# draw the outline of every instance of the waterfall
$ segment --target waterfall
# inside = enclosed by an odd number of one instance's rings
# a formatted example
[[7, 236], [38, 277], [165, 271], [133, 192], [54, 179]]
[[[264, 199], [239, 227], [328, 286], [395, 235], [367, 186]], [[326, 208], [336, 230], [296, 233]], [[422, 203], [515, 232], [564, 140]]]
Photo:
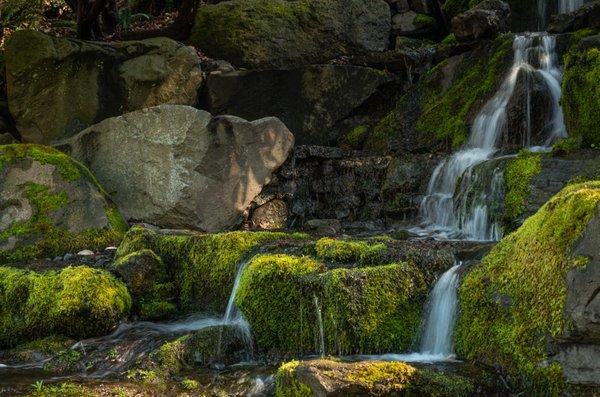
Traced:
[[429, 302], [429, 311], [421, 346], [421, 354], [446, 359], [454, 357], [453, 344], [453, 333], [457, 312], [457, 292], [459, 284], [459, 275], [458, 271], [462, 263], [458, 263], [442, 275], [435, 285], [430, 295]]
[[315, 308], [317, 318], [317, 322], [319, 333], [318, 338], [318, 347], [319, 357], [325, 357], [325, 346], [324, 329], [322, 317], [322, 312], [319, 304], [318, 297], [313, 293], [313, 301]]
[[[420, 235], [432, 235], [439, 238], [456, 238], [482, 241], [497, 240], [502, 237], [501, 225], [490, 217], [489, 206], [494, 199], [498, 199], [497, 189], [493, 188], [502, 186], [502, 175], [498, 174], [490, 181], [492, 189], [487, 189], [489, 196], [481, 197], [478, 205], [463, 205], [457, 200], [457, 196], [464, 195], [462, 190], [470, 188], [469, 182], [473, 167], [493, 158], [500, 146], [502, 135], [507, 126], [507, 107], [514, 93], [520, 73], [537, 76], [544, 82], [552, 101], [551, 117], [544, 129], [546, 136], [544, 146], [548, 146], [557, 139], [566, 136], [562, 110], [560, 104], [562, 73], [558, 65], [554, 37], [542, 34], [517, 35], [513, 42], [514, 56], [513, 65], [496, 93], [484, 106], [474, 121], [466, 147], [445, 159], [436, 167], [429, 182], [427, 192], [421, 203], [419, 212], [424, 224], [411, 230]], [[531, 123], [528, 123], [525, 146], [530, 148], [531, 132]], [[536, 109], [529, 108], [526, 114], [522, 115], [527, 121]]]
[[244, 271], [251, 259], [251, 258], [241, 262], [237, 268], [233, 286], [228, 300], [228, 304], [222, 321], [223, 325], [233, 325], [239, 329], [248, 345], [251, 343], [252, 338], [250, 325], [235, 305], [235, 300], [242, 275]]
[[567, 13], [575, 11], [581, 7], [584, 3], [584, 0], [559, 0], [558, 3], [558, 11], [560, 14]]

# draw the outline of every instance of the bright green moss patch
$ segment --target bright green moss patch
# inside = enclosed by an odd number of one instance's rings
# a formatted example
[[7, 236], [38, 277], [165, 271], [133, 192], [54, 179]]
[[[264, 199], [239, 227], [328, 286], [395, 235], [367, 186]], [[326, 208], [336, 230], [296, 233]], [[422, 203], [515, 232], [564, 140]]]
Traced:
[[61, 335], [78, 338], [107, 333], [113, 327], [128, 313], [131, 305], [131, 299], [125, 286], [105, 271], [82, 266], [65, 268], [59, 272], [51, 271], [40, 273], [7, 267], [0, 267], [0, 346], [13, 346], [21, 342], [38, 339], [50, 335]]
[[[61, 152], [46, 146], [27, 144], [0, 145], [0, 172], [8, 172], [7, 167], [22, 167], [29, 168], [25, 165], [28, 161], [55, 166], [55, 174], [47, 173], [54, 178], [62, 178], [60, 182], [54, 182], [50, 185], [45, 183], [42, 175], [39, 182], [23, 181], [22, 185], [14, 188], [15, 190], [24, 187], [24, 196], [34, 211], [28, 219], [16, 221], [0, 232], [0, 248], [0, 263], [10, 263], [45, 257], [51, 257], [85, 249], [101, 249], [117, 243], [122, 237], [128, 226], [119, 211], [109, 200], [90, 172], [82, 165]], [[68, 230], [66, 226], [57, 224], [63, 219], [61, 213], [75, 200], [81, 200], [81, 197], [71, 197], [70, 190], [77, 191], [86, 183], [97, 189], [102, 198], [98, 199], [97, 204], [102, 206], [108, 223], [105, 228], [91, 228], [74, 233]], [[21, 206], [17, 199], [4, 203], [5, 208], [16, 205]], [[29, 177], [34, 180], [35, 176]]]
[[600, 114], [597, 110], [600, 106], [600, 48], [592, 48], [584, 51], [576, 47], [565, 56], [565, 69], [562, 87], [562, 97], [561, 102], [563, 107], [567, 129], [570, 137], [579, 137], [584, 147], [600, 148]]
[[569, 270], [584, 265], [586, 260], [571, 257], [569, 253], [574, 242], [578, 239], [592, 217], [600, 201], [600, 182], [591, 182], [568, 186], [550, 200], [515, 232], [504, 238], [466, 277], [460, 289], [460, 315], [455, 334], [458, 353], [463, 357], [488, 363], [499, 363], [530, 392], [538, 391], [550, 394], [557, 393], [562, 385], [561, 368], [556, 364], [546, 365], [546, 344], [550, 338], [561, 335], [566, 326], [563, 313], [566, 297], [566, 275]]
[[276, 376], [276, 396], [296, 396], [301, 397], [315, 395], [310, 385], [322, 382], [330, 386], [334, 395], [364, 395], [374, 396], [385, 395], [445, 396], [451, 397], [469, 396], [474, 390], [474, 386], [463, 377], [446, 375], [429, 370], [418, 369], [408, 364], [400, 362], [369, 361], [349, 363], [325, 359], [307, 361], [293, 361], [283, 364], [279, 369]]
[[329, 238], [322, 238], [315, 243], [315, 249], [317, 258], [325, 261], [337, 263], [347, 263], [356, 262], [365, 265], [381, 263], [384, 255], [387, 251], [386, 245], [382, 243], [371, 244], [365, 241], [352, 241]]
[[423, 28], [424, 27], [428, 27], [435, 26], [437, 23], [436, 19], [430, 15], [424, 14], [418, 13], [420, 14], [417, 14], [413, 21], [413, 24], [417, 27]]
[[366, 352], [376, 353], [407, 350], [417, 333], [421, 320], [422, 306], [427, 294], [427, 286], [420, 271], [410, 264], [395, 264], [357, 269], [336, 269], [321, 275], [321, 281], [323, 292], [322, 302], [327, 346], [336, 354], [346, 354]]
[[428, 292], [421, 273], [413, 265], [401, 264], [326, 271], [324, 266], [310, 258], [285, 255], [262, 255], [255, 257], [243, 273], [236, 299], [236, 303], [251, 325], [259, 346], [268, 351], [302, 354], [319, 352], [319, 311], [323, 322], [326, 353], [336, 354], [369, 353], [407, 350], [417, 331], [423, 303]]
[[541, 172], [541, 155], [522, 150], [517, 157], [508, 163], [504, 173], [504, 178], [506, 190], [505, 203], [505, 218], [508, 220], [514, 220], [523, 214], [526, 208], [526, 204], [530, 191], [530, 184], [533, 178]]
[[[117, 252], [117, 261], [121, 261], [128, 255], [146, 249], [156, 255], [166, 266], [166, 276], [156, 281], [160, 283], [171, 282], [174, 287], [178, 307], [184, 311], [201, 311], [222, 314], [225, 308], [232, 288], [238, 265], [255, 250], [265, 243], [289, 239], [303, 239], [307, 236], [299, 233], [295, 234], [263, 232], [236, 232], [212, 234], [164, 235], [139, 227], [134, 227], [127, 234]], [[152, 289], [145, 289], [147, 302], [155, 298], [149, 295]]]
[[348, 148], [358, 150], [362, 147], [362, 143], [363, 143], [367, 135], [369, 128], [365, 125], [358, 125], [347, 133], [341, 140], [340, 145], [343, 148]]

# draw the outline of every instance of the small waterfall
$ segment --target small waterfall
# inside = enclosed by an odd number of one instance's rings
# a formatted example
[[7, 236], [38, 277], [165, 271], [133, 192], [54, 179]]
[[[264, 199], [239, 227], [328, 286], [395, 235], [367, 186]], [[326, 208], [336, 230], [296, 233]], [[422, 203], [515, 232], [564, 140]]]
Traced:
[[222, 322], [225, 325], [233, 325], [239, 329], [247, 343], [248, 346], [252, 343], [252, 338], [250, 325], [236, 306], [235, 304], [235, 300], [239, 286], [242, 274], [252, 258], [242, 261], [238, 266], [232, 289], [228, 301], [226, 309]]
[[453, 343], [453, 333], [457, 312], [457, 292], [459, 284], [459, 275], [458, 271], [462, 263], [458, 263], [442, 275], [435, 285], [429, 297], [429, 311], [421, 346], [421, 355], [438, 357], [442, 359], [454, 358]]
[[315, 308], [319, 333], [318, 338], [318, 350], [320, 358], [325, 356], [325, 346], [324, 329], [322, 317], [322, 312], [319, 303], [318, 297], [313, 293], [313, 301]]
[[584, 3], [584, 0], [559, 0], [558, 3], [558, 11], [560, 14], [567, 13], [575, 11], [581, 7]]
[[[497, 240], [502, 237], [501, 225], [490, 218], [490, 199], [499, 197], [482, 197], [477, 205], [465, 205], [457, 200], [463, 190], [470, 188], [471, 172], [473, 167], [493, 158], [499, 147], [503, 133], [507, 126], [507, 107], [514, 93], [520, 73], [535, 74], [545, 83], [552, 101], [551, 117], [544, 129], [546, 136], [544, 145], [548, 146], [557, 139], [566, 136], [562, 110], [560, 104], [562, 72], [558, 66], [554, 37], [541, 34], [516, 35], [513, 46], [514, 52], [513, 65], [496, 93], [484, 106], [474, 121], [466, 148], [443, 160], [435, 169], [429, 183], [427, 193], [421, 203], [420, 210], [423, 225], [411, 230], [420, 235], [433, 235], [440, 238], [456, 238], [482, 241]], [[491, 181], [493, 191], [502, 184], [502, 176], [499, 172]], [[531, 135], [531, 123], [528, 121], [527, 141], [525, 145], [530, 147]], [[530, 107], [524, 117], [527, 121], [535, 110]]]

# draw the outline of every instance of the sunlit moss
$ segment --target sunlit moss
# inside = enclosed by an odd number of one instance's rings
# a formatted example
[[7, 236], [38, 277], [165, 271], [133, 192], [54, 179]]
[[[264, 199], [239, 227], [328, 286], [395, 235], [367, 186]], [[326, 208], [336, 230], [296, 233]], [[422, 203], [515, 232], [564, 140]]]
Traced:
[[525, 212], [527, 200], [530, 192], [530, 185], [533, 178], [540, 173], [542, 169], [541, 162], [541, 155], [522, 150], [515, 159], [510, 161], [507, 166], [504, 173], [504, 178], [506, 190], [505, 203], [505, 213], [504, 215], [507, 220], [513, 220], [519, 217]]
[[502, 365], [529, 392], [536, 390], [553, 394], [558, 392], [562, 386], [561, 370], [559, 364], [543, 365], [547, 357], [546, 344], [551, 338], [561, 335], [567, 325], [563, 316], [566, 294], [566, 276], [569, 270], [584, 265], [587, 261], [570, 256], [570, 250], [592, 217], [600, 201], [600, 182], [589, 182], [566, 187], [550, 200], [515, 232], [504, 238], [466, 277], [460, 289], [460, 315], [456, 331], [457, 351], [465, 358]]

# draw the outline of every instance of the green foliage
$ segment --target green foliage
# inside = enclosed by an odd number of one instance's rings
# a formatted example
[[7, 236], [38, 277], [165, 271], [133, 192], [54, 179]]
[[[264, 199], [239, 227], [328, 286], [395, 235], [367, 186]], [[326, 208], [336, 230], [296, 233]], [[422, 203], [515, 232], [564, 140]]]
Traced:
[[570, 138], [561, 139], [556, 142], [552, 145], [552, 149], [551, 154], [554, 156], [558, 156], [567, 155], [580, 147], [579, 139], [576, 137], [568, 137]]
[[429, 27], [434, 26], [437, 24], [437, 20], [433, 17], [429, 15], [418, 13], [413, 20], [413, 24], [417, 27], [421, 28], [424, 27]]
[[[100, 249], [116, 243], [120, 240], [128, 226], [117, 208], [109, 202], [104, 209], [110, 226], [107, 230], [89, 229], [79, 233], [71, 233], [56, 225], [52, 218], [54, 212], [64, 207], [71, 199], [65, 191], [51, 192], [48, 186], [40, 184], [28, 183], [26, 191], [26, 196], [34, 210], [34, 215], [25, 221], [13, 223], [7, 228], [0, 232], [0, 242], [4, 242], [15, 236], [27, 237], [26, 243], [18, 243], [12, 250], [0, 250], [0, 264], [5, 264], [29, 260], [36, 258], [57, 256], [69, 252], [75, 252], [85, 248], [94, 249]], [[0, 173], [7, 165], [28, 159], [55, 166], [64, 181], [70, 183], [77, 183], [82, 177], [94, 184], [102, 194], [106, 195], [89, 171], [81, 164], [73, 160], [63, 153], [46, 146], [30, 144], [13, 144], [0, 146]]]
[[0, 346], [13, 346], [21, 342], [37, 339], [49, 335], [62, 335], [78, 338], [106, 333], [128, 313], [131, 305], [131, 299], [125, 286], [105, 271], [82, 266], [64, 268], [60, 272], [50, 271], [40, 273], [7, 267], [0, 267]]
[[570, 137], [579, 137], [584, 147], [600, 148], [600, 133], [598, 127], [600, 123], [600, 115], [597, 110], [600, 106], [600, 49], [594, 47], [583, 51], [576, 46], [565, 56], [565, 70], [562, 85], [562, 97], [561, 102], [563, 107], [567, 129]]
[[541, 155], [524, 150], [523, 149], [515, 159], [510, 161], [505, 170], [504, 177], [506, 190], [505, 203], [505, 219], [510, 220], [514, 220], [523, 214], [526, 208], [527, 199], [530, 192], [530, 184], [533, 178], [541, 172]]
[[315, 243], [315, 249], [317, 258], [326, 261], [340, 263], [350, 263], [355, 262], [364, 265], [370, 265], [382, 263], [383, 258], [387, 251], [386, 245], [382, 243], [370, 244], [365, 241], [351, 241], [328, 238], [322, 238]]
[[27, 396], [34, 397], [99, 397], [100, 395], [94, 391], [81, 385], [76, 383], [68, 382], [57, 384], [44, 385], [43, 381], [39, 381], [34, 384], [33, 391]]
[[275, 397], [312, 397], [313, 395], [310, 386], [298, 380], [295, 375], [296, 368], [300, 365], [300, 361], [291, 361], [281, 365], [278, 369], [276, 375], [276, 384]]
[[[178, 298], [178, 307], [184, 311], [201, 311], [221, 314], [224, 310], [234, 281], [238, 266], [242, 260], [250, 256], [253, 251], [265, 243], [289, 239], [305, 239], [306, 235], [298, 233], [293, 234], [264, 232], [235, 232], [214, 234], [162, 235], [140, 227], [134, 227], [126, 235], [117, 252], [117, 263], [128, 255], [145, 249], [150, 250], [160, 258], [167, 268], [166, 279], [158, 279], [160, 283], [171, 282]], [[146, 289], [147, 294], [143, 299], [150, 303], [155, 297], [150, 289]]]
[[445, 45], [450, 45], [457, 44], [457, 40], [455, 35], [454, 33], [450, 33], [443, 39], [441, 43]]
[[281, 353], [313, 353], [317, 351], [318, 333], [317, 305], [322, 313], [327, 353], [342, 354], [393, 351], [400, 351], [408, 348], [419, 326], [421, 310], [427, 291], [422, 274], [413, 266], [404, 264], [325, 271], [324, 267], [310, 258], [285, 255], [261, 255], [254, 258], [243, 273], [236, 299], [236, 303], [251, 325], [259, 345], [268, 351], [272, 350]]
[[182, 390], [193, 391], [193, 390], [197, 390], [200, 386], [199, 382], [195, 380], [186, 378], [187, 379], [182, 380], [179, 385]]
[[73, 345], [74, 341], [63, 336], [52, 335], [47, 337], [22, 344], [8, 351], [7, 356], [14, 360], [23, 361], [33, 361], [36, 356], [40, 354], [51, 355], [55, 355]]
[[344, 148], [349, 148], [353, 149], [358, 150], [360, 149], [369, 129], [366, 125], [358, 125], [348, 132], [342, 139], [339, 145]]
[[567, 325], [563, 316], [566, 297], [566, 276], [569, 270], [585, 265], [586, 260], [569, 256], [572, 245], [580, 236], [592, 217], [600, 201], [600, 182], [591, 182], [568, 186], [550, 200], [515, 232], [504, 238], [465, 278], [459, 292], [461, 305], [460, 315], [455, 334], [458, 354], [468, 359], [501, 364], [529, 393], [557, 394], [562, 385], [561, 367], [555, 363], [548, 366], [542, 364], [546, 358], [546, 344], [551, 338], [561, 335]]

